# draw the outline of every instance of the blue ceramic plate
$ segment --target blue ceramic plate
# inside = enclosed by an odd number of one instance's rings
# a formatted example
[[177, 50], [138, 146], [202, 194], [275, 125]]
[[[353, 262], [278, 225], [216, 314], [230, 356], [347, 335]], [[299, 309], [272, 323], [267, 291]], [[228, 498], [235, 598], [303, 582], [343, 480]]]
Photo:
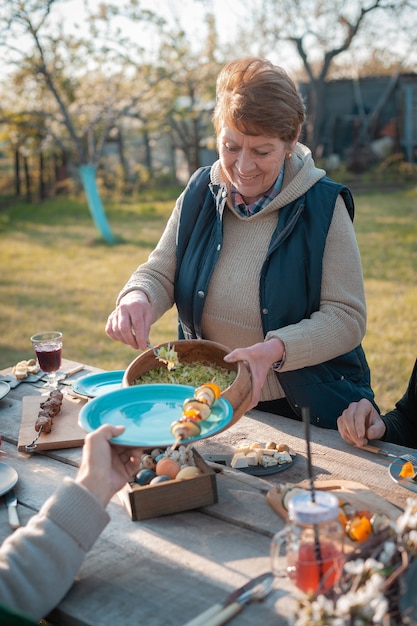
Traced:
[[[79, 425], [88, 432], [95, 430], [103, 424], [124, 425], [126, 430], [121, 436], [114, 439], [114, 443], [131, 446], [150, 447], [169, 446], [175, 443], [175, 439], [170, 431], [171, 424], [182, 416], [183, 403], [186, 398], [193, 397], [195, 388], [190, 386], [171, 384], [143, 384], [114, 391], [95, 398], [82, 407], [79, 416]], [[213, 435], [223, 429], [231, 422], [233, 415], [233, 408], [227, 400], [220, 398], [214, 403], [209, 418], [201, 422], [201, 435], [182, 441], [187, 444]]]
[[0, 381], [0, 399], [1, 399], [6, 396], [9, 392], [10, 390], [10, 386], [7, 382], [3, 381]]
[[120, 389], [124, 373], [123, 369], [114, 371], [92, 374], [84, 376], [76, 380], [72, 384], [72, 390], [78, 394], [89, 398], [93, 398], [115, 390]]
[[396, 483], [409, 490], [417, 494], [417, 482], [413, 481], [411, 477], [401, 477], [400, 474], [402, 468], [405, 463], [405, 459], [398, 458], [391, 463], [389, 467], [389, 473], [391, 477]]
[[18, 475], [16, 470], [12, 467], [5, 463], [0, 462], [0, 496], [8, 492], [12, 488], [13, 488], [16, 483], [18, 479]]

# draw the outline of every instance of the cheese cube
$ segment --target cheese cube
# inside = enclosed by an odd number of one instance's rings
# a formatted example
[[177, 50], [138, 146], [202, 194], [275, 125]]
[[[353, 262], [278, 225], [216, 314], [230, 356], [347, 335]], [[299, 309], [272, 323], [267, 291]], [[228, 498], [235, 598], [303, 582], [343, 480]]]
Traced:
[[248, 462], [245, 454], [239, 453], [235, 453], [232, 459], [231, 463], [231, 467], [236, 469], [248, 467]]

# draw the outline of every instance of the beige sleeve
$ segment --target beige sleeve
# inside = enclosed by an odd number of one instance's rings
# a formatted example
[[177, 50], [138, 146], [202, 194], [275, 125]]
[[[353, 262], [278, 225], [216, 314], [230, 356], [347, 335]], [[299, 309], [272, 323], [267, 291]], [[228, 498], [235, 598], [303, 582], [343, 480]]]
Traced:
[[310, 318], [268, 333], [266, 339], [276, 336], [282, 339], [286, 348], [286, 361], [281, 371], [293, 370], [323, 362], [345, 353], [358, 346], [364, 337], [366, 326], [366, 306], [361, 259], [353, 225], [340, 195], [337, 200], [324, 251], [320, 308]]
[[154, 322], [174, 305], [174, 281], [176, 269], [176, 239], [179, 216], [180, 196], [156, 247], [151, 253], [147, 262], [138, 266], [118, 295], [117, 304], [122, 296], [131, 291], [139, 289], [145, 292], [152, 306]]

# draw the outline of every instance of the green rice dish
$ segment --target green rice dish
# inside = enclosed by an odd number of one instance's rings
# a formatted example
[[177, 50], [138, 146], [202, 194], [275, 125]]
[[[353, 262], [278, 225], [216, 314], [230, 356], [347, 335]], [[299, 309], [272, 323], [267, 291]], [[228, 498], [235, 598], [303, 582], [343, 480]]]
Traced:
[[134, 385], [145, 384], [174, 384], [187, 385], [197, 387], [208, 382], [215, 382], [220, 388], [222, 392], [233, 383], [237, 375], [237, 371], [230, 371], [220, 366], [203, 364], [196, 362], [194, 363], [185, 363], [179, 364], [173, 369], [169, 370], [165, 367], [157, 367], [145, 373], [139, 378], [134, 381]]

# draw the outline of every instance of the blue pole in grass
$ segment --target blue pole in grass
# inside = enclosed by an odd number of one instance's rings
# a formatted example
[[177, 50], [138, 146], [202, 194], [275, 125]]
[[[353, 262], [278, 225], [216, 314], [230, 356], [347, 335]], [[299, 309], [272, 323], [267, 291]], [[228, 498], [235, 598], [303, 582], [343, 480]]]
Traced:
[[78, 169], [87, 198], [89, 209], [94, 223], [97, 229], [104, 239], [110, 244], [114, 244], [116, 240], [111, 231], [103, 206], [97, 187], [96, 174], [96, 167], [90, 164], [80, 165]]

